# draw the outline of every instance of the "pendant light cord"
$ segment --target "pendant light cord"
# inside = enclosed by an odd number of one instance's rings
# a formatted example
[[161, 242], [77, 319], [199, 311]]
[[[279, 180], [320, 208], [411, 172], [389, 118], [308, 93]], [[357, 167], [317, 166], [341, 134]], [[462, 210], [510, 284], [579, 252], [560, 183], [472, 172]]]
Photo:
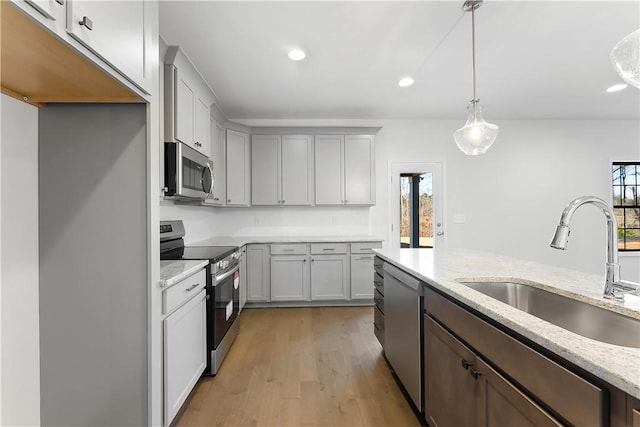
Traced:
[[478, 101], [476, 97], [476, 67], [475, 44], [475, 13], [476, 5], [475, 3], [471, 5], [472, 23], [472, 79], [473, 97], [472, 102], [477, 103]]

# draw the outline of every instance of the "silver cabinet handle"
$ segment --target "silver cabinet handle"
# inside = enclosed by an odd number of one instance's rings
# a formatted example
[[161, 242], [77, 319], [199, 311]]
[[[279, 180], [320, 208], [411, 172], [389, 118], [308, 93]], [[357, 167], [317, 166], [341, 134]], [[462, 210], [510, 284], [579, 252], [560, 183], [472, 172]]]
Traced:
[[93, 28], [93, 24], [91, 20], [86, 16], [83, 16], [82, 20], [80, 21], [79, 22], [80, 26], [83, 26], [87, 28], [88, 30], [92, 30]]
[[374, 257], [372, 256], [364, 256], [362, 257], [357, 258], [360, 260], [366, 260], [371, 259]]
[[333, 251], [336, 249], [334, 248], [323, 248], [323, 251]]
[[193, 285], [190, 287], [186, 289], [185, 288], [185, 292], [189, 292], [193, 290], [199, 286], [200, 286], [199, 282], [198, 284]]
[[215, 201], [219, 201], [219, 198], [215, 197], [217, 198], [212, 199]]
[[292, 252], [295, 250], [293, 249], [283, 249], [283, 252]]
[[60, 5], [64, 5], [64, 0], [56, 0], [56, 2]]
[[231, 203], [231, 199], [229, 199], [228, 198], [227, 203]]

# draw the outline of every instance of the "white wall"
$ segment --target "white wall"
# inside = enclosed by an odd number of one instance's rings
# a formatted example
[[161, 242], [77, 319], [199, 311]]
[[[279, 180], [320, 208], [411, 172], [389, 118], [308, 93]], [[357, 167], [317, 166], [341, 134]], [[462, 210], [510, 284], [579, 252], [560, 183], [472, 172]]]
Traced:
[[[610, 164], [612, 160], [640, 160], [640, 133], [637, 121], [500, 121], [500, 135], [492, 148], [484, 156], [470, 157], [457, 150], [451, 132], [461, 124], [455, 121], [386, 121], [377, 138], [377, 204], [372, 210], [373, 230], [378, 233], [388, 233], [388, 177], [387, 164], [389, 159], [443, 161], [445, 168], [445, 233], [447, 247], [464, 247], [494, 252], [595, 273], [603, 273], [605, 260], [605, 219], [594, 207], [584, 207], [574, 218], [571, 238], [566, 252], [555, 250], [548, 246], [563, 208], [573, 198], [584, 195], [595, 195], [607, 201], [611, 200], [611, 177]], [[622, 277], [640, 282], [640, 256], [621, 258]], [[466, 215], [466, 224], [453, 224], [453, 218], [457, 214]]]
[[0, 424], [8, 426], [21, 425], [34, 426], [40, 424], [39, 298], [38, 213], [38, 110], [34, 107], [1, 94], [1, 143], [0, 147], [1, 195], [1, 250], [0, 255], [1, 277], [1, 364], [2, 414]]
[[[456, 147], [452, 134], [463, 123], [449, 120], [397, 120], [361, 121], [337, 120], [273, 121], [255, 120], [242, 123], [252, 126], [383, 126], [376, 138], [376, 205], [371, 208], [292, 208], [270, 209], [264, 208], [232, 209], [185, 207], [166, 202], [161, 203], [161, 219], [185, 219], [188, 242], [215, 235], [272, 235], [296, 233], [307, 234], [372, 234], [389, 240], [388, 161], [442, 161], [445, 186], [445, 234], [447, 247], [463, 247], [505, 254], [603, 275], [605, 259], [605, 223], [603, 215], [592, 207], [584, 207], [574, 218], [571, 237], [567, 251], [553, 250], [548, 245], [563, 208], [573, 198], [584, 195], [596, 195], [610, 202], [611, 160], [640, 160], [640, 127], [637, 121], [496, 121], [501, 128], [497, 141], [486, 155], [473, 157], [466, 156]], [[623, 256], [621, 260], [622, 278], [640, 282], [640, 256]], [[465, 224], [453, 224], [453, 218], [458, 213], [466, 216]]]

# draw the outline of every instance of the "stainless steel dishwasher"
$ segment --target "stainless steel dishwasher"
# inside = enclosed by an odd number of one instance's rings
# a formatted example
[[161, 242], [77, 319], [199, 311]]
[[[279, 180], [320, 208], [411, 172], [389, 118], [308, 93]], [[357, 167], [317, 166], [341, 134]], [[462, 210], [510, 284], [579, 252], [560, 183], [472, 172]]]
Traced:
[[420, 281], [386, 262], [384, 266], [385, 312], [385, 356], [419, 412], [423, 413], [421, 382], [422, 374], [422, 344], [422, 286]]

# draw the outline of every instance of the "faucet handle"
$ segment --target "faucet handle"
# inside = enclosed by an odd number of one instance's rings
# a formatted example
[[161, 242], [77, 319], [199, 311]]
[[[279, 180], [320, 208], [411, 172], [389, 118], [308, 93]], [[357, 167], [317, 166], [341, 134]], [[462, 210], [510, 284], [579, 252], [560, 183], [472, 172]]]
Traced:
[[620, 280], [612, 284], [612, 289], [613, 293], [612, 298], [618, 300], [623, 300], [625, 294], [640, 296], [640, 284], [628, 281]]

